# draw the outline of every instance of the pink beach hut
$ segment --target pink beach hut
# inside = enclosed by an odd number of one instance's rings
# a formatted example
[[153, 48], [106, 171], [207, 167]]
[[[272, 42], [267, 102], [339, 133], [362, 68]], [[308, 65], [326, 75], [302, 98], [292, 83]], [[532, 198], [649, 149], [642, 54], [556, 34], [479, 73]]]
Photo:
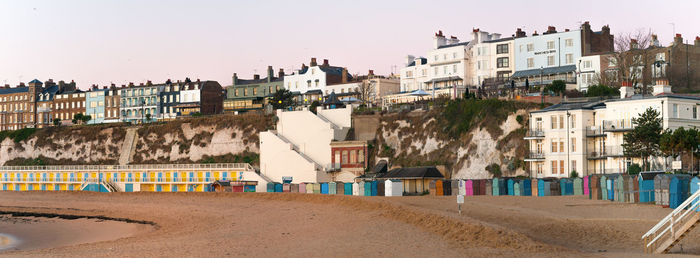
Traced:
[[306, 193], [306, 183], [299, 183], [298, 188], [298, 192], [301, 193]]
[[472, 196], [473, 194], [473, 180], [466, 180], [465, 183], [465, 190], [466, 196]]
[[583, 177], [583, 191], [585, 196], [588, 196], [589, 194], [589, 178], [590, 177], [587, 176]]

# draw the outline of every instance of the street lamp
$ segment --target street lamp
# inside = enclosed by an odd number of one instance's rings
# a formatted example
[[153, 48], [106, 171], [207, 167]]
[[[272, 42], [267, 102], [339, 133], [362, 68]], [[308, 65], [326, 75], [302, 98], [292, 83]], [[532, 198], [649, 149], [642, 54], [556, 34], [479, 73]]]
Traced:
[[544, 95], [543, 78], [543, 68], [541, 65], [540, 72], [540, 86], [541, 104], [544, 105]]

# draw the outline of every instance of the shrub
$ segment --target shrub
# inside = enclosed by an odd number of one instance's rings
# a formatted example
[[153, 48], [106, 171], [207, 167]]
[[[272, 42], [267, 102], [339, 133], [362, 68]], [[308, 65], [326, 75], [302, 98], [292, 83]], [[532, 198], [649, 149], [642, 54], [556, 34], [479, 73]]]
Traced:
[[486, 167], [486, 170], [494, 177], [500, 177], [502, 174], [500, 167], [501, 166], [495, 163], [492, 163]]
[[518, 115], [516, 116], [516, 120], [519, 124], [523, 124], [524, 119], [522, 115]]
[[570, 178], [578, 178], [579, 176], [578, 172], [575, 170], [573, 170], [570, 174]]
[[638, 164], [634, 163], [628, 167], [628, 174], [632, 175], [636, 175], [640, 173], [642, 169], [641, 168]]
[[5, 138], [9, 138], [13, 140], [16, 143], [26, 140], [32, 135], [36, 132], [37, 128], [23, 128], [25, 129], [21, 129], [12, 131], [1, 131], [0, 134], [0, 142], [4, 140]]

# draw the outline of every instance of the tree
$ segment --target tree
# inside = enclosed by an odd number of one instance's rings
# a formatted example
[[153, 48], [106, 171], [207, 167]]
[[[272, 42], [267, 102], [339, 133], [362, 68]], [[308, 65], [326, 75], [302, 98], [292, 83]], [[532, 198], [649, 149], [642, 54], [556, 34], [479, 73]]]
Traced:
[[286, 109], [289, 107], [294, 105], [293, 95], [292, 94], [289, 90], [285, 89], [280, 89], [274, 93], [271, 102], [272, 105], [274, 110], [281, 109]]
[[360, 96], [360, 101], [361, 101], [363, 105], [367, 106], [367, 104], [372, 102], [375, 96], [375, 88], [376, 82], [365, 80], [360, 83], [359, 82], [358, 88]]
[[613, 96], [618, 95], [618, 97], [620, 93], [619, 89], [599, 84], [600, 85], [595, 85], [589, 86], [586, 92], [585, 96], [588, 97], [611, 96]]
[[555, 95], [558, 95], [566, 91], [566, 85], [565, 81], [561, 80], [553, 80], [551, 84], [546, 86], [545, 90], [548, 91], [554, 92]]
[[638, 118], [633, 118], [632, 123], [636, 126], [633, 130], [627, 133], [623, 137], [624, 144], [622, 144], [625, 156], [632, 157], [640, 157], [643, 162], [643, 168], [648, 170], [649, 168], [647, 161], [648, 157], [658, 155], [660, 152], [659, 144], [662, 130], [662, 121], [659, 112], [650, 107], [645, 112], [640, 114]]
[[620, 86], [621, 82], [626, 81], [632, 83], [635, 88], [640, 88], [643, 95], [647, 93], [647, 86], [651, 84], [651, 80], [650, 76], [644, 76], [653, 63], [655, 57], [650, 52], [649, 48], [652, 38], [652, 32], [648, 30], [639, 29], [635, 31], [627, 33], [620, 33], [615, 35], [615, 43], [614, 51], [611, 55], [610, 62], [610, 66], [615, 68], [616, 74], [615, 86]]
[[317, 108], [320, 104], [321, 103], [317, 100], [314, 100], [311, 104], [309, 108], [309, 110], [315, 114], [316, 114], [317, 110]]
[[78, 124], [81, 121], [83, 120], [83, 115], [82, 113], [79, 113], [75, 114], [72, 120], [73, 125], [74, 124]]
[[146, 116], [146, 121], [150, 121], [152, 116], [150, 113], [148, 114], [146, 114], [145, 118]]
[[83, 124], [88, 124], [86, 123], [92, 119], [91, 115], [85, 115], [81, 117], [81, 122], [82, 120]]
[[53, 119], [53, 125], [56, 126], [60, 126], [61, 122], [61, 119], [57, 118]]
[[[665, 156], [675, 158], [681, 155], [681, 160], [684, 156], [691, 158], [690, 156], [696, 154], [695, 152], [700, 141], [698, 130], [693, 128], [687, 130], [681, 127], [673, 131], [665, 130], [661, 135], [659, 144], [660, 146], [660, 150]], [[691, 164], [691, 169], [693, 169], [693, 164]]]
[[640, 173], [642, 169], [641, 168], [638, 164], [634, 163], [630, 165], [627, 170], [629, 175], [636, 175]]

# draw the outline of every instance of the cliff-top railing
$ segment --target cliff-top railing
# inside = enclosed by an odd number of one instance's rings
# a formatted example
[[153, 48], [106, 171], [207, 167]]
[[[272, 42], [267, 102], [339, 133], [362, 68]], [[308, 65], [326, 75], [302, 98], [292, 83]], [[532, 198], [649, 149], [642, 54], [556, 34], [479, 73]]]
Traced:
[[192, 169], [198, 170], [201, 169], [238, 169], [250, 171], [256, 171], [249, 163], [212, 163], [210, 164], [148, 164], [126, 165], [60, 165], [38, 166], [0, 166], [0, 171], [46, 171], [87, 170], [96, 171], [105, 170], [156, 170], [171, 169], [175, 170]]

